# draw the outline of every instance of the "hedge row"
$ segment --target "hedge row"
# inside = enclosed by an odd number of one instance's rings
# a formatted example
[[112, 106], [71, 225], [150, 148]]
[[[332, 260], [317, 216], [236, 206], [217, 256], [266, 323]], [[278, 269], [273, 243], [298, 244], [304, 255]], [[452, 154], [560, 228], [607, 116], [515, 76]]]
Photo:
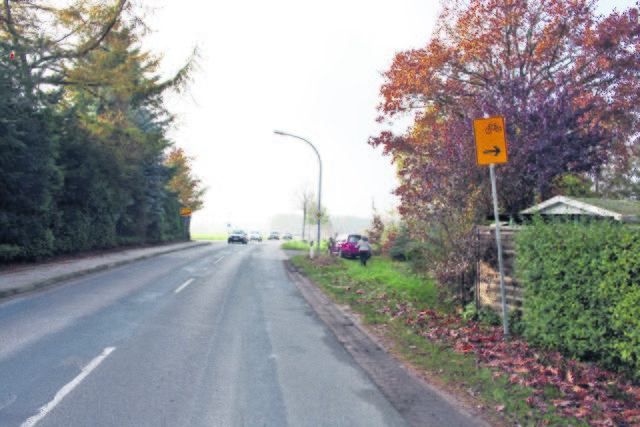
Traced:
[[635, 379], [640, 379], [640, 236], [638, 229], [615, 222], [590, 220], [578, 221], [561, 220], [547, 223], [538, 218], [517, 234], [517, 271], [526, 288], [523, 309], [524, 335], [532, 342], [559, 350], [570, 357], [586, 361], [593, 361], [612, 371], [629, 371]]

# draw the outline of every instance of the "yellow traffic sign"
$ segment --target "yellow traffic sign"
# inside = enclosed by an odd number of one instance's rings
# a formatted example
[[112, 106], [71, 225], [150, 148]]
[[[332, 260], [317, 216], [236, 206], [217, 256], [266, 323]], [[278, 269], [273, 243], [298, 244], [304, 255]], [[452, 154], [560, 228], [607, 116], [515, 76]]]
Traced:
[[322, 212], [317, 212], [316, 215], [317, 219], [321, 219], [323, 215]]
[[192, 212], [193, 211], [189, 208], [181, 208], [181, 215], [184, 216], [191, 216]]
[[493, 118], [474, 119], [474, 132], [476, 144], [476, 155], [478, 165], [488, 165], [498, 163], [505, 163], [508, 161], [507, 154], [506, 137], [503, 117], [491, 117]]

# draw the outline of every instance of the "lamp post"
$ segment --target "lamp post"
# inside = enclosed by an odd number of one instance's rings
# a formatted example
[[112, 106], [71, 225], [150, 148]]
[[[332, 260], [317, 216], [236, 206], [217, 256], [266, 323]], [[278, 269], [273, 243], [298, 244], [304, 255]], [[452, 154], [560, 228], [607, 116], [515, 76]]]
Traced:
[[274, 133], [279, 135], [292, 137], [303, 141], [307, 143], [313, 149], [317, 156], [319, 164], [319, 172], [318, 193], [317, 214], [316, 212], [317, 224], [317, 238], [316, 245], [318, 255], [320, 252], [320, 242], [321, 220], [320, 214], [321, 212], [321, 200], [322, 178], [322, 165], [320, 155], [318, 151], [314, 145], [309, 141], [299, 136], [276, 130]]

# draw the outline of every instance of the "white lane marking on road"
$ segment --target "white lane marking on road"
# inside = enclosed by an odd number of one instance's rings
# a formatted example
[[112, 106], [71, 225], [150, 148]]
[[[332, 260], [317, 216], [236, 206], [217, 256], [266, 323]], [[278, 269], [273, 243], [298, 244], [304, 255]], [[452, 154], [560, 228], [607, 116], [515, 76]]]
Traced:
[[65, 396], [75, 389], [88, 375], [116, 349], [115, 347], [106, 347], [99, 356], [95, 358], [86, 366], [82, 369], [81, 373], [59, 390], [58, 392], [50, 402], [40, 408], [37, 414], [31, 417], [24, 422], [20, 427], [32, 427], [41, 420], [63, 400]]
[[223, 256], [219, 258], [212, 264], [215, 265], [221, 261], [225, 256]]
[[180, 292], [194, 281], [194, 278], [192, 278], [188, 280], [180, 286], [174, 291], [176, 294]]

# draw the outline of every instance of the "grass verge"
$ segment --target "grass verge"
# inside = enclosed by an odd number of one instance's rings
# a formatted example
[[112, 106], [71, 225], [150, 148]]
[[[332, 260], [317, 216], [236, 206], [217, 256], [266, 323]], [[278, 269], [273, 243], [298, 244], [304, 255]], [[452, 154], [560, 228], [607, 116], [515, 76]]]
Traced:
[[[486, 328], [457, 316], [438, 313], [437, 289], [429, 279], [411, 274], [406, 265], [376, 256], [365, 269], [358, 262], [325, 256], [312, 260], [303, 255], [292, 258], [291, 262], [297, 269], [337, 302], [347, 304], [361, 315], [365, 324], [386, 343], [390, 352], [424, 378], [483, 412], [488, 420], [498, 426], [516, 425], [527, 426], [547, 425], [554, 426], [621, 425], [596, 423], [609, 417], [594, 404], [588, 418], [585, 407], [571, 407], [566, 393], [556, 382], [563, 374], [551, 367], [541, 374], [533, 368], [533, 362], [520, 356], [523, 344], [515, 342], [504, 343], [497, 329]], [[494, 351], [506, 355], [512, 366], [505, 368], [493, 362], [490, 355]], [[476, 350], [485, 357], [479, 358]], [[549, 362], [543, 357], [542, 364]]]
[[191, 239], [194, 240], [209, 240], [222, 241], [226, 241], [228, 237], [228, 234], [224, 233], [212, 234], [195, 234], [191, 233]]
[[[309, 242], [297, 241], [288, 241], [281, 244], [281, 249], [292, 250], [300, 250], [309, 251], [310, 247]], [[326, 242], [321, 242], [320, 249], [323, 253], [327, 251], [327, 246]], [[315, 249], [315, 243], [314, 246]]]

